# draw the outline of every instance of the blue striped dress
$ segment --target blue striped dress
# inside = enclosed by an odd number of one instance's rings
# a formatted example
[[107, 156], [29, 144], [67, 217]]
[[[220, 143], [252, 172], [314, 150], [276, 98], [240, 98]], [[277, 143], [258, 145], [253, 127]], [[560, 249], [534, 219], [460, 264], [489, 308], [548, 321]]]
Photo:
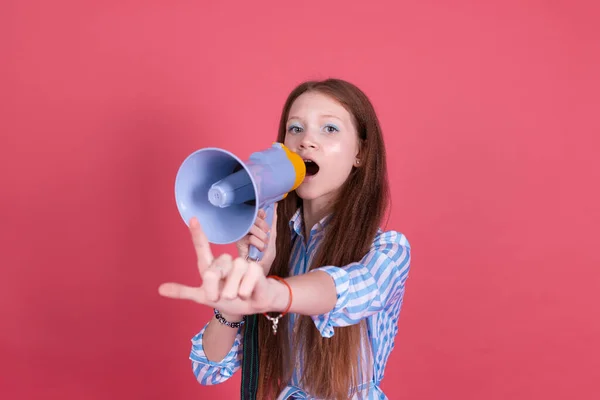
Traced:
[[[332, 337], [337, 327], [355, 324], [365, 318], [368, 326], [370, 349], [362, 348], [363, 360], [368, 360], [366, 352], [370, 352], [371, 365], [362, 364], [362, 371], [367, 371], [371, 381], [362, 383], [358, 389], [360, 396], [356, 395], [352, 399], [364, 399], [381, 400], [387, 398], [379, 386], [384, 376], [384, 370], [389, 356], [394, 347], [394, 342], [398, 329], [397, 324], [403, 300], [410, 264], [410, 246], [405, 236], [397, 231], [383, 231], [379, 229], [370, 250], [361, 261], [343, 267], [331, 266], [324, 266], [311, 271], [323, 271], [329, 274], [336, 284], [337, 301], [333, 309], [326, 314], [311, 316], [317, 329], [323, 337]], [[194, 375], [201, 385], [212, 385], [224, 382], [240, 369], [242, 353], [242, 337], [241, 328], [228, 354], [219, 362], [209, 361], [203, 352], [202, 339], [206, 324], [199, 333], [192, 338], [192, 347], [190, 355]], [[324, 235], [324, 229], [330, 216], [324, 218], [311, 229], [309, 240], [305, 242], [302, 215], [299, 208], [290, 221], [290, 230], [293, 244], [290, 262], [291, 276], [307, 273], [308, 268]], [[299, 385], [301, 370], [301, 364], [295, 371], [291, 380], [280, 394], [277, 400], [292, 399], [302, 399], [319, 400], [305, 392]], [[295, 314], [289, 314], [290, 325], [294, 323]]]

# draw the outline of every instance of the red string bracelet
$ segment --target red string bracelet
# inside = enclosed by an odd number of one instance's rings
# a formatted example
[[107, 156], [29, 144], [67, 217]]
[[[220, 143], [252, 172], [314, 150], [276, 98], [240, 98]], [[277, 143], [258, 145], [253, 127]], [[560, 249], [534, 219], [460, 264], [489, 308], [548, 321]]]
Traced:
[[288, 288], [289, 292], [289, 300], [286, 309], [276, 317], [270, 317], [266, 312], [262, 314], [269, 320], [272, 321], [273, 325], [272, 327], [274, 336], [277, 332], [277, 327], [279, 319], [286, 315], [290, 308], [292, 303], [292, 290], [289, 284], [282, 278], [278, 276], [271, 275], [266, 277], [278, 280], [285, 284]]

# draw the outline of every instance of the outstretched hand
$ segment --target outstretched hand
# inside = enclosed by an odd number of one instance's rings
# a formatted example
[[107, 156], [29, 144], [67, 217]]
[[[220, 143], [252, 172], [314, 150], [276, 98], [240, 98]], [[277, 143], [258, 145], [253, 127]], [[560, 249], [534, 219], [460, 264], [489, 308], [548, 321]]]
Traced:
[[208, 241], [197, 219], [192, 217], [189, 226], [197, 258], [197, 268], [203, 283], [198, 287], [192, 287], [177, 283], [163, 283], [159, 288], [159, 294], [168, 298], [189, 300], [215, 308], [223, 313], [233, 315], [248, 315], [270, 311], [269, 309], [274, 299], [275, 292], [273, 284], [278, 284], [266, 278], [263, 268], [255, 262], [250, 262], [242, 258], [233, 259], [231, 255], [227, 254], [214, 258]]

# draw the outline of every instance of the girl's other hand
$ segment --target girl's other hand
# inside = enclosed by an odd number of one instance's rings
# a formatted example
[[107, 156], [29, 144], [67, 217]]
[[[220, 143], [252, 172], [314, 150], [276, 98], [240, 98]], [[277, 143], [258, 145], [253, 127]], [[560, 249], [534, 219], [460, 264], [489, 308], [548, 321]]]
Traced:
[[277, 202], [274, 206], [272, 225], [270, 227], [266, 221], [266, 212], [260, 209], [255, 222], [247, 235], [236, 243], [239, 257], [244, 259], [248, 256], [250, 244], [256, 247], [264, 254], [259, 263], [263, 268], [265, 274], [269, 273], [276, 254], [275, 246], [276, 240], [277, 214]]

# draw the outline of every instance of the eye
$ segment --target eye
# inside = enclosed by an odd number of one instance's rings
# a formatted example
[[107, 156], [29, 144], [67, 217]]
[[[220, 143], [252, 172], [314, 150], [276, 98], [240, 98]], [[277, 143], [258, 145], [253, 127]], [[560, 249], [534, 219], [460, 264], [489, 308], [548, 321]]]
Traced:
[[299, 126], [295, 124], [291, 125], [290, 125], [287, 130], [290, 133], [300, 133], [302, 131], [302, 127]]
[[338, 130], [340, 129], [336, 126], [332, 124], [327, 124], [324, 129], [328, 133], [332, 133], [340, 131]]

